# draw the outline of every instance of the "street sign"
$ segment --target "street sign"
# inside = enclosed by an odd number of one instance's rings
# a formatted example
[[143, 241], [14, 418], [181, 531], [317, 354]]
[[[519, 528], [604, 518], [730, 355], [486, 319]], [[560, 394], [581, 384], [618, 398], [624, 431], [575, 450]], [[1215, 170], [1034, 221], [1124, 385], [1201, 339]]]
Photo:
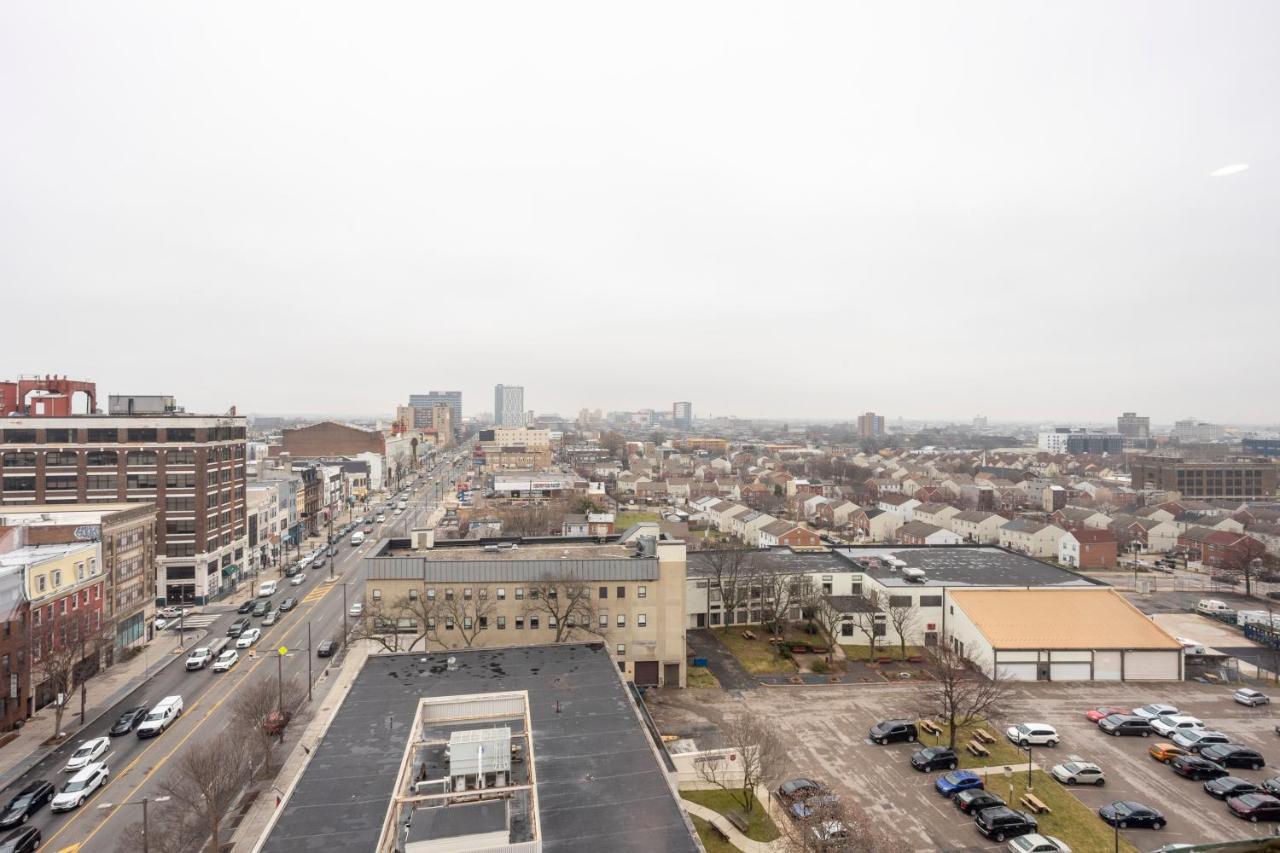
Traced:
[[282, 645], [278, 649], [278, 654], [282, 656], [286, 655], [288, 651], [287, 647]]

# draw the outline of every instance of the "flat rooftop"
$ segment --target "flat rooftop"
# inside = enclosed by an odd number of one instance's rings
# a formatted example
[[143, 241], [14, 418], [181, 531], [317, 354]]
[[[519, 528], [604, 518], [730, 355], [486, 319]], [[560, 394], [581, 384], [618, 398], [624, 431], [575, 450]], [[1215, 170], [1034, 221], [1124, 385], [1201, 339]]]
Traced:
[[[601, 644], [574, 644], [370, 657], [354, 682], [262, 848], [265, 853], [305, 853], [338, 850], [372, 851], [377, 844], [421, 699], [509, 691], [526, 691], [536, 760], [536, 788], [544, 851], [699, 851], [697, 845], [614, 663]], [[448, 668], [447, 657], [454, 656], [457, 668]]]
[[[1029, 557], [992, 546], [927, 546], [909, 547], [891, 546], [864, 548], [837, 548], [837, 552], [856, 568], [858, 559], [877, 558], [862, 572], [886, 586], [1070, 586], [1093, 587], [1102, 585], [1097, 581]], [[925, 572], [923, 583], [907, 581], [902, 575], [901, 568], [916, 568]], [[884, 563], [887, 558], [894, 558], [904, 564], [893, 568]]]
[[950, 593], [951, 600], [962, 610], [996, 650], [1093, 648], [1098, 649], [1153, 649], [1178, 650], [1182, 645], [1117, 592], [1108, 588], [1086, 589], [1031, 589], [959, 590]]
[[485, 550], [483, 540], [452, 540], [451, 544], [425, 549], [412, 548], [408, 539], [388, 539], [386, 547], [378, 549], [372, 556], [381, 557], [415, 557], [433, 561], [485, 560], [504, 561], [529, 560], [558, 560], [566, 556], [570, 559], [632, 559], [637, 552], [633, 544], [582, 542], [567, 541], [555, 544], [522, 542], [516, 547], [505, 547], [494, 550]]
[[[743, 551], [744, 555], [749, 555], [753, 566], [766, 571], [793, 573], [857, 572], [862, 569], [851, 564], [840, 555], [829, 550], [815, 551], [798, 551], [785, 546], [765, 550]], [[709, 577], [715, 574], [714, 566], [715, 554], [724, 552], [690, 550], [687, 556], [687, 577]]]

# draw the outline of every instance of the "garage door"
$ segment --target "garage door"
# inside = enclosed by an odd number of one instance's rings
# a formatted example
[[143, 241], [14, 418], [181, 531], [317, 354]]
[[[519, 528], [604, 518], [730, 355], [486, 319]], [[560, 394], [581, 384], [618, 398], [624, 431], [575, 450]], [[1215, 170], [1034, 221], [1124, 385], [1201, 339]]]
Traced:
[[656, 661], [639, 661], [634, 664], [634, 682], [640, 686], [657, 686], [659, 683], [659, 663]]
[[1099, 651], [1095, 653], [1094, 666], [1094, 680], [1105, 681], [1117, 681], [1121, 679], [1121, 651]]
[[1003, 677], [1009, 680], [1024, 681], [1033, 681], [1037, 680], [1037, 664], [1033, 663], [1001, 663], [997, 665]]
[[1124, 670], [1125, 680], [1133, 681], [1142, 680], [1177, 680], [1179, 676], [1179, 665], [1181, 650], [1165, 652], [1143, 652], [1135, 651], [1125, 652], [1125, 663]]
[[1051, 663], [1050, 680], [1055, 681], [1086, 681], [1091, 679], [1091, 667], [1089, 663], [1065, 663], [1056, 662]]

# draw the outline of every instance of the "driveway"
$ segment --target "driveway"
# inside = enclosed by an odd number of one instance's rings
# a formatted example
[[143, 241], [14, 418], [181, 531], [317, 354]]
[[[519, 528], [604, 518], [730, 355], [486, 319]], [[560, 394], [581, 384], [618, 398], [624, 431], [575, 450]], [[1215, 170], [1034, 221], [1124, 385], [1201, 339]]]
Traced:
[[710, 629], [687, 630], [686, 637], [691, 656], [707, 659], [709, 669], [725, 690], [752, 690], [758, 688], [760, 684], [715, 637]]

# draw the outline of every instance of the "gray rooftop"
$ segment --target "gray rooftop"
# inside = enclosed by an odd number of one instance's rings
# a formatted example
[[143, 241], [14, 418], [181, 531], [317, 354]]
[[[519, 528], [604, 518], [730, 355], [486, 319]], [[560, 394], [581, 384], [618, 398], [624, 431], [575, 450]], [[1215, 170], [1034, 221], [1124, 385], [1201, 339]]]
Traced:
[[262, 850], [266, 853], [305, 853], [338, 850], [373, 850], [381, 831], [420, 698], [502, 691], [528, 690], [544, 851], [669, 851], [695, 853], [698, 848], [613, 662], [600, 643], [483, 650], [454, 650], [458, 669], [448, 670], [444, 653], [370, 656], [319, 744]]
[[[787, 573], [823, 573], [861, 571], [836, 553], [828, 551], [817, 551], [797, 552], [786, 546], [757, 550], [747, 550], [742, 553], [750, 556], [753, 568], [760, 570]], [[710, 551], [689, 551], [687, 555], [687, 577], [709, 577], [715, 574], [711, 560], [716, 559], [711, 555], [722, 552]]]
[[[885, 586], [1004, 586], [1027, 587], [1060, 586], [1095, 586], [1104, 584], [1078, 574], [1001, 548], [986, 546], [880, 546], [863, 548], [858, 547], [837, 549], [838, 553], [856, 566], [859, 558], [875, 557], [874, 566], [865, 569], [865, 573]], [[918, 568], [925, 572], [924, 583], [908, 582], [902, 577], [901, 568]], [[906, 564], [893, 571], [882, 562], [885, 557], [894, 557]]]

